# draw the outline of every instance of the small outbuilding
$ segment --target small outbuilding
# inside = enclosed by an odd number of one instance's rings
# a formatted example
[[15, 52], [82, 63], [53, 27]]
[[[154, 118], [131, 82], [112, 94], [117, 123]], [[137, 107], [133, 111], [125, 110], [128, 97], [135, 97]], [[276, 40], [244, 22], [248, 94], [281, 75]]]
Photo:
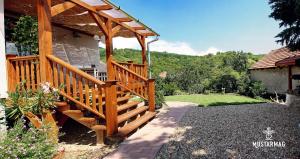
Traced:
[[271, 52], [267, 54], [260, 60], [251, 66], [250, 70], [251, 76], [252, 79], [258, 81], [262, 81], [264, 85], [267, 89], [268, 93], [272, 93], [285, 94], [288, 90], [292, 90], [296, 88], [300, 84], [300, 80], [299, 80], [295, 78], [293, 80], [293, 75], [295, 75], [300, 74], [300, 68], [296, 63], [297, 59], [300, 59], [300, 51], [291, 51], [287, 48], [284, 47], [276, 50], [272, 50]]

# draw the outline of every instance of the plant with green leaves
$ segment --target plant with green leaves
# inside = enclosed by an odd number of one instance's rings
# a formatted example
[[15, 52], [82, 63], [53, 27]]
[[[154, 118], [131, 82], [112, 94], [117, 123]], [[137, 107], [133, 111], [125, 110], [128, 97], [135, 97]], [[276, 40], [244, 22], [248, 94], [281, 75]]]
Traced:
[[27, 52], [34, 55], [38, 54], [38, 23], [36, 19], [30, 16], [21, 16], [14, 27], [12, 35], [12, 39], [15, 43], [18, 48], [20, 52]]
[[6, 108], [7, 116], [9, 120], [14, 121], [15, 121], [21, 118], [26, 112], [30, 112], [36, 115], [41, 115], [49, 110], [54, 110], [55, 106], [54, 102], [58, 100], [59, 96], [58, 90], [51, 87], [49, 83], [44, 83], [40, 84], [39, 88], [34, 92], [31, 90], [26, 89], [24, 85], [25, 83], [23, 82], [17, 86], [15, 92], [13, 92], [9, 93], [9, 97], [3, 101], [3, 104]]
[[5, 138], [4, 139], [0, 141], [0, 158], [7, 159], [17, 159], [15, 158], [22, 159], [49, 159], [53, 158], [57, 151], [57, 149], [58, 145], [49, 140], [47, 136], [48, 129], [47, 127], [43, 127], [39, 129], [37, 129], [33, 126], [30, 123], [27, 127], [24, 120], [19, 119], [15, 124], [13, 128], [9, 129]]
[[300, 50], [300, 1], [298, 0], [269, 0], [269, 4], [270, 4], [273, 11], [270, 15], [270, 17], [274, 18], [275, 20], [280, 21], [279, 26], [280, 28], [284, 28], [276, 37], [280, 39], [276, 41], [279, 43], [287, 45], [291, 50]]

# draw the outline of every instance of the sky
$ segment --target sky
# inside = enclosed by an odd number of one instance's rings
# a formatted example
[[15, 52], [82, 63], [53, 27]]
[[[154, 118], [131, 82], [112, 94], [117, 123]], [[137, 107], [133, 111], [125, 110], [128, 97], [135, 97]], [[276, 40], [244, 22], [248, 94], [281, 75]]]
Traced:
[[[151, 50], [156, 51], [164, 51], [182, 54], [195, 55], [204, 55], [210, 53], [215, 53], [219, 51], [240, 51], [251, 52], [257, 54], [264, 54], [282, 46], [275, 42], [275, 37], [280, 31], [278, 24], [275, 20], [269, 17], [271, 10], [267, 0], [110, 0], [119, 6], [128, 13], [136, 18], [160, 34], [160, 40], [151, 45]], [[140, 49], [139, 45], [135, 39], [114, 38], [114, 48], [129, 48]]]

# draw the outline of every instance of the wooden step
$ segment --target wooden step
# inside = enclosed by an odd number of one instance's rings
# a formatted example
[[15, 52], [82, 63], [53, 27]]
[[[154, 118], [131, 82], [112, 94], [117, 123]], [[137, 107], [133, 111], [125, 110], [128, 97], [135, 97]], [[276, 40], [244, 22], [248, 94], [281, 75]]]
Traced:
[[154, 117], [155, 117], [156, 113], [154, 112], [147, 112], [146, 114], [129, 123], [123, 127], [118, 130], [118, 136], [124, 137], [128, 135], [131, 132], [137, 129], [142, 125], [147, 122]]
[[123, 114], [118, 116], [118, 123], [121, 123], [141, 113], [147, 111], [148, 107], [144, 106], [142, 106], [140, 107], [135, 109]]
[[93, 130], [106, 130], [106, 126], [104, 125], [96, 125], [91, 128]]
[[131, 95], [127, 96], [125, 96], [123, 97], [117, 98], [117, 103], [120, 103], [128, 100], [133, 97], [129, 96]]
[[54, 102], [54, 104], [58, 107], [63, 107], [68, 106], [68, 103], [66, 102]]
[[91, 117], [82, 117], [78, 119], [78, 121], [86, 123], [92, 123], [96, 122], [96, 119]]
[[63, 111], [63, 115], [64, 114], [72, 118], [79, 118], [83, 117], [83, 112], [80, 110], [65, 110], [67, 111]]
[[136, 106], [140, 103], [142, 102], [135, 101], [131, 101], [127, 103], [122, 105], [118, 106], [117, 111], [119, 112], [130, 108]]

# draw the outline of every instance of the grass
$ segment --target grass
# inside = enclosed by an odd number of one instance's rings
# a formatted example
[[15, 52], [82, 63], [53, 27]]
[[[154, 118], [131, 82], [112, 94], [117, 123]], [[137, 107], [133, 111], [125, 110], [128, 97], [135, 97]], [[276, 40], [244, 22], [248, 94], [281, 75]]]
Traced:
[[166, 97], [166, 101], [173, 101], [190, 102], [195, 103], [200, 105], [198, 106], [205, 106], [203, 107], [212, 106], [233, 105], [247, 104], [251, 104], [262, 103], [267, 102], [264, 100], [256, 99], [248, 97], [235, 94], [197, 94], [193, 95], [184, 95], [168, 96]]

